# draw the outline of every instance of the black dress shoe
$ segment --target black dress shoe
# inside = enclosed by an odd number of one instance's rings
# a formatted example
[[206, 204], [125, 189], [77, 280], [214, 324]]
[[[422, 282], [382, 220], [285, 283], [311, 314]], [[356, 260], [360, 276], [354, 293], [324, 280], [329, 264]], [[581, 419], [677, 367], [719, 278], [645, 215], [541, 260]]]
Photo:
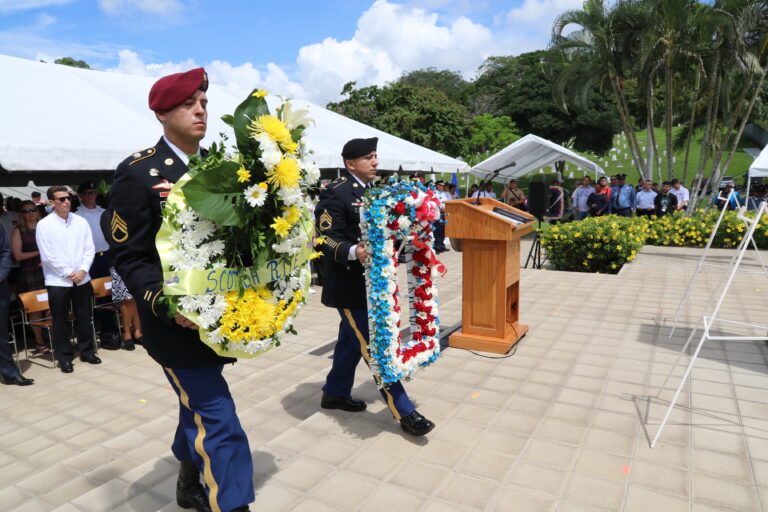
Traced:
[[143, 340], [143, 335], [142, 337], [136, 338], [134, 339], [134, 343], [137, 345], [142, 345], [142, 347], [144, 343]]
[[135, 350], [135, 346], [134, 342], [132, 338], [128, 338], [130, 339], [124, 339], [123, 342], [123, 349], [128, 351], [132, 351]]
[[32, 385], [34, 381], [33, 379], [29, 379], [19, 375], [12, 378], [8, 377], [4, 377], [4, 385], [12, 385], [25, 386]]
[[350, 398], [342, 398], [323, 393], [321, 401], [321, 407], [325, 409], [339, 409], [350, 412], [357, 412], [365, 410], [367, 406], [364, 401]]
[[432, 430], [436, 425], [415, 410], [409, 415], [400, 419], [401, 428], [407, 433], [416, 436], [423, 436]]
[[97, 356], [93, 354], [86, 356], [81, 355], [79, 359], [83, 362], [86, 362], [92, 364], [101, 364], [101, 359]]
[[111, 340], [106, 340], [101, 342], [100, 344], [100, 348], [107, 350], [118, 350], [120, 349], [122, 345], [120, 341], [119, 340], [109, 339]]
[[199, 512], [212, 512], [207, 496], [203, 487], [199, 481], [199, 471], [192, 461], [183, 461], [180, 465], [179, 476], [177, 482], [176, 497], [178, 506], [184, 509], [189, 509], [193, 508]]
[[68, 362], [60, 362], [60, 370], [64, 373], [71, 373], [74, 371], [73, 366], [71, 361], [66, 361]]

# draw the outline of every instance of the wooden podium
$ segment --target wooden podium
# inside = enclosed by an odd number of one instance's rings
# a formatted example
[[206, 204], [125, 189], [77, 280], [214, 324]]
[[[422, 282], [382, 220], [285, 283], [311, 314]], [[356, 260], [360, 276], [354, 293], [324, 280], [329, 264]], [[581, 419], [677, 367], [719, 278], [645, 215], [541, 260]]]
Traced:
[[[507, 353], [512, 347], [528, 330], [528, 326], [519, 324], [520, 237], [532, 231], [534, 219], [532, 215], [490, 198], [467, 198], [446, 202], [446, 236], [452, 239], [461, 239], [463, 256], [462, 313], [462, 328], [449, 336], [448, 346], [502, 354]], [[493, 211], [495, 207], [512, 213], [518, 218], [513, 219]]]

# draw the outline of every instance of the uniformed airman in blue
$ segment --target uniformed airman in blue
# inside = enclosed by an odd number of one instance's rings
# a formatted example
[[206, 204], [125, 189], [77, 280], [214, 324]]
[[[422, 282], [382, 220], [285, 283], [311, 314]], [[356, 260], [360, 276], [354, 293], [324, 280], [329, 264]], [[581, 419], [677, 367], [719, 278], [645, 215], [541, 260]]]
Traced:
[[[315, 210], [318, 230], [323, 236], [324, 242], [319, 246], [324, 255], [322, 304], [337, 309], [341, 319], [338, 337], [335, 347], [332, 366], [323, 389], [321, 407], [356, 412], [366, 409], [365, 401], [351, 398], [355, 369], [362, 357], [370, 367], [367, 299], [363, 263], [366, 257], [366, 250], [361, 238], [359, 211], [360, 202], [366, 188], [370, 187], [377, 174], [377, 138], [351, 140], [344, 145], [342, 152], [345, 168], [343, 175], [329, 184], [321, 193], [319, 202]], [[434, 428], [434, 423], [419, 414], [399, 381], [380, 391], [395, 419], [399, 421], [403, 431], [415, 436], [423, 436]]]
[[[162, 125], [164, 134], [155, 146], [135, 153], [118, 166], [110, 196], [109, 211], [104, 214], [111, 215], [109, 239], [116, 269], [137, 301], [144, 337], [144, 345], [150, 356], [159, 363], [179, 399], [179, 421], [172, 447], [173, 454], [181, 462], [177, 487], [177, 503], [182, 508], [218, 512], [249, 511], [248, 504], [254, 500], [252, 459], [246, 435], [239, 422], [232, 397], [222, 374], [223, 365], [236, 360], [219, 356], [200, 340], [194, 324], [179, 314], [169, 319], [167, 306], [162, 301], [162, 272], [155, 237], [161, 223], [162, 207], [174, 182], [188, 171], [189, 155], [201, 154], [199, 143], [207, 132], [207, 75], [202, 67], [186, 72], [163, 77], [154, 84], [149, 94], [149, 105]], [[205, 488], [199, 481], [202, 472]]]

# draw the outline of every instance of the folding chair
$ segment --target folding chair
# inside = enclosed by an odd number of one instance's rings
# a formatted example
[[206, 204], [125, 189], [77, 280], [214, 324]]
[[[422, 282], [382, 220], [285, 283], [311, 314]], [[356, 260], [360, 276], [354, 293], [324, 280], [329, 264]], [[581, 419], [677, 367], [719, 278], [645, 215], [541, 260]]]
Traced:
[[[55, 357], [51, 331], [52, 327], [52, 317], [50, 316], [33, 321], [30, 321], [28, 314], [42, 312], [49, 310], [48, 293], [46, 289], [39, 290], [18, 294], [18, 299], [21, 303], [22, 307], [21, 311], [22, 317], [22, 329], [24, 344], [25, 359], [30, 360], [28, 353], [27, 331], [26, 327], [39, 327], [48, 332], [48, 343], [52, 360], [52, 368], [56, 368], [56, 361]], [[31, 362], [45, 366], [49, 366], [38, 362], [31, 358]], [[46, 336], [43, 336], [44, 341]]]
[[[92, 298], [92, 306], [94, 310], [99, 309], [110, 311], [114, 313], [119, 335], [122, 337], [122, 331], [118, 304], [111, 300], [112, 296], [112, 277], [103, 277], [90, 280], [94, 294]], [[96, 302], [100, 299], [107, 299], [111, 299], [107, 302], [106, 301]], [[94, 344], [96, 341], [96, 336], [94, 331]]]
[[[21, 323], [21, 310], [9, 311], [8, 323], [9, 333], [9, 342], [12, 346], [14, 361], [16, 365], [21, 373], [21, 368], [19, 360], [19, 356], [18, 347], [16, 339], [15, 326]], [[18, 318], [18, 321], [14, 321], [14, 317]]]

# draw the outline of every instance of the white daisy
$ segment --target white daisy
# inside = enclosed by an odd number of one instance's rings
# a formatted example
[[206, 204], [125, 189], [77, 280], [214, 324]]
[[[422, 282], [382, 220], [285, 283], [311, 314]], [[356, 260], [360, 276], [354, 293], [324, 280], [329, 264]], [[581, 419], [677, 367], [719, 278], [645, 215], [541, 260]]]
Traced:
[[244, 191], [244, 195], [250, 206], [255, 207], [261, 207], [264, 203], [268, 194], [267, 189], [267, 184], [263, 182], [249, 187]]

